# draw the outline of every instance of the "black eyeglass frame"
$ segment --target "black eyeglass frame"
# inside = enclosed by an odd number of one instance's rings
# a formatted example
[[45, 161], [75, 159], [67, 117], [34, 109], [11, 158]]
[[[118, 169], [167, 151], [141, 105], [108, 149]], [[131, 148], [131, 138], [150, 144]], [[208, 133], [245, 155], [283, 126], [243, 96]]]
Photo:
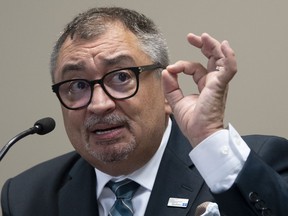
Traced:
[[[141, 72], [147, 71], [151, 71], [156, 69], [165, 68], [160, 63], [156, 63], [154, 64], [135, 67], [131, 67], [123, 68], [111, 71], [107, 73], [100, 79], [95, 80], [79, 79], [74, 79], [62, 81], [58, 83], [52, 85], [52, 90], [57, 96], [61, 104], [66, 108], [70, 110], [78, 110], [88, 106], [91, 102], [93, 96], [94, 88], [95, 84], [99, 84], [104, 91], [111, 99], [118, 100], [124, 100], [132, 97], [138, 92], [139, 86], [139, 76]], [[136, 88], [133, 94], [130, 95], [122, 98], [116, 98], [114, 97], [107, 91], [103, 81], [106, 77], [112, 73], [114, 73], [122, 70], [130, 70], [135, 74], [136, 80]], [[85, 105], [79, 107], [73, 108], [67, 106], [62, 99], [60, 95], [59, 90], [60, 86], [64, 84], [65, 83], [75, 81], [82, 81], [80, 80], [87, 82], [89, 85], [91, 90], [91, 94], [89, 99]]]

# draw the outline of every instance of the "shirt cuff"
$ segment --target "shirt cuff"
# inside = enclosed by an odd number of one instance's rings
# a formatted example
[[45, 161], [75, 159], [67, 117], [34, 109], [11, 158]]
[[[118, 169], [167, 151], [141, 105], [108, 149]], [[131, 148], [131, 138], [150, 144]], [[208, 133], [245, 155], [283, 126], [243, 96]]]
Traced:
[[238, 133], [230, 123], [228, 129], [225, 129], [218, 131], [207, 138], [198, 145], [191, 151], [189, 155], [192, 160], [207, 184], [210, 189], [213, 193], [219, 193], [224, 191], [230, 188], [234, 182], [242, 168], [250, 152], [250, 149]]

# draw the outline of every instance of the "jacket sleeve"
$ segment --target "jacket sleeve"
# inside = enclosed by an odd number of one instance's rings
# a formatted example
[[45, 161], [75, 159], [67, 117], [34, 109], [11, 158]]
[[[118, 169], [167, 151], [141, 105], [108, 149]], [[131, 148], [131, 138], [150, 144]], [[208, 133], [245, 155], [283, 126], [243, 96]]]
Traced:
[[268, 215], [283, 216], [287, 215], [288, 209], [288, 141], [283, 138], [267, 136], [249, 136], [244, 138], [244, 139], [252, 150], [235, 182], [229, 190], [219, 194], [213, 194], [218, 204], [220, 209], [225, 215], [242, 216], [254, 216]]

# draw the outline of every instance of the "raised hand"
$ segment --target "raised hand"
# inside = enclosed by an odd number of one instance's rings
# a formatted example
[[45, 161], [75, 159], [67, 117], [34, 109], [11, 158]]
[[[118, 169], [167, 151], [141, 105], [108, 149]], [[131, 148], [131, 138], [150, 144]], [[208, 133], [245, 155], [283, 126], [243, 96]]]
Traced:
[[[191, 33], [187, 37], [190, 44], [200, 49], [207, 58], [208, 59], [206, 68], [198, 62], [179, 61], [174, 64], [168, 66], [163, 72], [163, 83], [165, 95], [172, 109], [175, 118], [184, 134], [189, 140], [194, 147], [206, 138], [215, 132], [224, 128], [224, 115], [226, 100], [228, 89], [228, 84], [237, 71], [236, 59], [233, 51], [230, 47], [227, 41], [220, 42], [205, 33], [200, 36], [197, 36]], [[191, 94], [185, 97], [182, 92], [177, 79], [177, 75], [182, 72], [193, 77], [194, 82], [198, 85], [199, 94]]]

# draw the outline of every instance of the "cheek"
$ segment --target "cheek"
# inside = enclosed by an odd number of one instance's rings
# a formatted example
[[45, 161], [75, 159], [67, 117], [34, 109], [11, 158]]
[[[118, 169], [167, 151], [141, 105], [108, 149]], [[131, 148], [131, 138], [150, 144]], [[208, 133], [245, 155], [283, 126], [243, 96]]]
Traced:
[[148, 115], [151, 115], [155, 117], [157, 115], [163, 115], [165, 111], [165, 102], [163, 90], [160, 86], [161, 86], [161, 82], [154, 82], [154, 85], [148, 85], [148, 87], [144, 89], [143, 87], [143, 95], [141, 100], [142, 108], [143, 109], [145, 109]]
[[83, 120], [84, 118], [82, 117], [83, 115], [81, 111], [81, 110], [76, 111], [70, 110], [68, 110], [64, 108], [62, 108], [62, 112], [64, 123], [65, 129], [68, 136], [73, 146], [76, 140], [81, 138], [80, 134], [81, 132], [81, 127], [83, 124]]
[[166, 118], [165, 107], [164, 105], [165, 101], [160, 92], [157, 92], [149, 90], [148, 91], [141, 93], [134, 98], [133, 103], [131, 102], [127, 108], [126, 113], [131, 121], [131, 131], [135, 138], [137, 144], [138, 142], [138, 151], [148, 153], [147, 151], [151, 152], [148, 154], [155, 152], [155, 148], [157, 148], [162, 138], [163, 133], [165, 129], [165, 124]]
[[122, 108], [126, 115], [131, 119], [139, 126], [140, 130], [148, 130], [148, 127], [161, 122], [157, 122], [165, 118], [165, 102], [164, 97], [162, 93], [162, 89], [158, 87], [148, 85], [142, 88], [140, 86], [138, 93], [133, 97], [127, 101], [123, 101]]

